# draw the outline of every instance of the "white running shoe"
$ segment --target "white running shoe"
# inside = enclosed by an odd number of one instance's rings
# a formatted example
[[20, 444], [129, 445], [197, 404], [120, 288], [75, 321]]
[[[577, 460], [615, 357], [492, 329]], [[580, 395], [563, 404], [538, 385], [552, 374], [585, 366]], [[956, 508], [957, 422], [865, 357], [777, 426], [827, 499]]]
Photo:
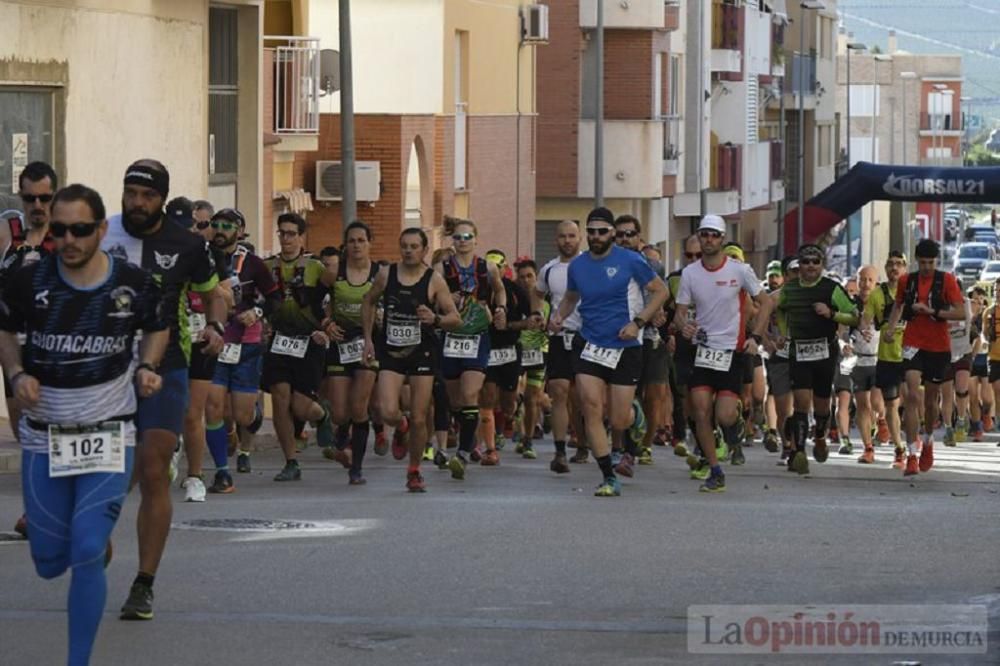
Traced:
[[[176, 480], [178, 474], [178, 463], [179, 461], [181, 448], [178, 446], [173, 453], [170, 462], [168, 476], [170, 485]], [[182, 488], [184, 484], [182, 481]]]
[[206, 488], [202, 480], [197, 477], [188, 477], [183, 484], [185, 491], [185, 502], [205, 502], [206, 498]]

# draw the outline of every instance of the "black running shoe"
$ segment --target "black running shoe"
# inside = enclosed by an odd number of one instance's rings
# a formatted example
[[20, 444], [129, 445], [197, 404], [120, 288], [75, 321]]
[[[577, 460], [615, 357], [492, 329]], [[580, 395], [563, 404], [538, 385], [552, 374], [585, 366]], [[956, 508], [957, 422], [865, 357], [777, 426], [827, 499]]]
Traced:
[[152, 588], [140, 582], [135, 582], [131, 587], [128, 597], [120, 612], [120, 620], [151, 620], [153, 617], [153, 610], [152, 605], [154, 596]]

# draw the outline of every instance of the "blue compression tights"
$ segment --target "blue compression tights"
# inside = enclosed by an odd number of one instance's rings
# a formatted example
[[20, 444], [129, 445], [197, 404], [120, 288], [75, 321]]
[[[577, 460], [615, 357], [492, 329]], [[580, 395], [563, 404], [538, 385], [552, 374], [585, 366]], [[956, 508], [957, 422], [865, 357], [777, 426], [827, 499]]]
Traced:
[[68, 602], [69, 646], [68, 665], [83, 666], [88, 664], [105, 605], [107, 592], [104, 565], [107, 542], [116, 523], [127, 492], [133, 464], [134, 449], [129, 446], [126, 450], [126, 470], [120, 474], [94, 473], [62, 478], [50, 478], [48, 473], [49, 455], [24, 451], [22, 462], [22, 479], [31, 553], [38, 574], [45, 579], [58, 577], [71, 567], [72, 571]]

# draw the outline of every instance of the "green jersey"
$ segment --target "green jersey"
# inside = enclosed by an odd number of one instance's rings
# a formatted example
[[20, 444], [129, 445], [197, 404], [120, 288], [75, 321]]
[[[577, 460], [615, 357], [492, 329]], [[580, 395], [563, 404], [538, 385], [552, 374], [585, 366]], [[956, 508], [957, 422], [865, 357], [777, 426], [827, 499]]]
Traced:
[[[549, 341], [547, 333], [543, 330], [539, 331], [535, 330], [523, 330], [520, 334], [520, 343], [523, 349], [530, 349], [541, 350], [548, 353], [549, 345]], [[547, 322], [550, 315], [551, 305], [547, 301], [543, 301], [542, 306], [542, 312], [543, 320]]]
[[343, 261], [339, 264], [337, 279], [334, 285], [330, 290], [331, 310], [331, 317], [335, 323], [345, 331], [345, 337], [353, 338], [362, 334], [361, 310], [362, 304], [365, 296], [371, 288], [378, 270], [378, 264], [372, 262], [366, 280], [358, 284], [353, 284], [349, 281], [347, 273], [347, 262]]
[[265, 262], [272, 273], [282, 295], [282, 303], [269, 317], [270, 324], [275, 331], [286, 335], [299, 336], [308, 335], [318, 329], [324, 315], [322, 305], [326, 292], [321, 283], [321, 278], [325, 269], [322, 263], [316, 259], [303, 254], [292, 260], [284, 260], [278, 255], [268, 258]]
[[878, 352], [878, 360], [889, 362], [903, 362], [903, 336], [905, 328], [900, 322], [895, 331], [889, 331], [887, 324], [896, 296], [896, 287], [890, 289], [887, 283], [879, 284], [869, 295], [865, 307], [864, 314], [872, 318], [875, 327], [880, 333]]

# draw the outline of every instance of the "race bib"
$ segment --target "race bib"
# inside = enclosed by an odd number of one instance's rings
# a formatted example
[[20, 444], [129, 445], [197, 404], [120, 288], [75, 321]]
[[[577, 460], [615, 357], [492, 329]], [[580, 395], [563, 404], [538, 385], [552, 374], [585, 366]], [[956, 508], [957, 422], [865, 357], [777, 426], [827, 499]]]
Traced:
[[788, 359], [790, 355], [790, 339], [785, 339], [783, 345], [776, 350], [776, 356], [781, 358]]
[[234, 365], [239, 363], [241, 355], [241, 349], [242, 345], [239, 343], [226, 343], [223, 349], [218, 356], [218, 361], [222, 363]]
[[421, 341], [421, 329], [419, 323], [394, 323], [390, 322], [386, 327], [386, 340], [388, 345], [398, 347], [406, 347], [419, 345]]
[[125, 443], [123, 421], [111, 421], [95, 426], [49, 426], [49, 477], [54, 478], [65, 477], [91, 473], [125, 473]]
[[541, 349], [527, 349], [522, 351], [522, 367], [526, 368], [539, 366], [544, 364], [544, 355]]
[[818, 339], [800, 340], [795, 340], [796, 357], [796, 361], [807, 362], [824, 360], [829, 358], [829, 343], [827, 339], [823, 338]]
[[566, 351], [571, 351], [575, 333], [569, 332], [565, 332], [562, 334], [564, 349]]
[[726, 372], [730, 369], [734, 352], [731, 350], [717, 350], [711, 349], [700, 344], [697, 348], [694, 366], [717, 371]]
[[276, 354], [290, 356], [296, 358], [304, 358], [308, 349], [309, 340], [309, 336], [301, 336], [291, 337], [280, 334], [276, 334], [272, 344], [271, 351]]
[[340, 363], [344, 365], [362, 362], [364, 347], [364, 338], [357, 338], [348, 342], [338, 343], [338, 351]]
[[912, 360], [916, 355], [919, 350], [915, 347], [909, 346], [903, 347], [903, 356], [904, 360]]
[[581, 353], [580, 359], [586, 361], [593, 363], [612, 369], [616, 368], [624, 350], [620, 348], [606, 348], [600, 347], [588, 342]]
[[481, 335], [467, 336], [455, 335], [450, 333], [445, 336], [443, 355], [448, 358], [469, 359], [478, 357], [481, 338]]
[[849, 376], [855, 367], [859, 364], [859, 359], [856, 355], [852, 355], [841, 360], [840, 365], [840, 374], [844, 376]]
[[204, 313], [191, 313], [189, 316], [189, 324], [192, 342], [199, 340], [206, 327], [206, 317]]
[[495, 349], [491, 349], [488, 364], [490, 367], [506, 365], [517, 361], [517, 352], [515, 347], [505, 347], [503, 348]]

